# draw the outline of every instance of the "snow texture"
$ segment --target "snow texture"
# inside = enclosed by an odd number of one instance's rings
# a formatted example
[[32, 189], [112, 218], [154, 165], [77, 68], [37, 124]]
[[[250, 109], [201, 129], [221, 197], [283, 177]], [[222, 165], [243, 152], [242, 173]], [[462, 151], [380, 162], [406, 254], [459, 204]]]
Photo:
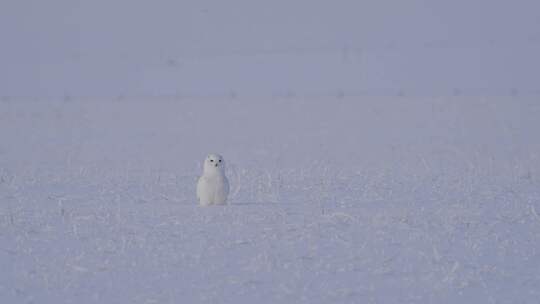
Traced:
[[[253, 100], [232, 97], [228, 99], [79, 100], [0, 101], [0, 303], [537, 303], [540, 296], [540, 178], [540, 105], [536, 98], [508, 97], [462, 97], [416, 98], [401, 97], [307, 98], [294, 97]], [[202, 160], [209, 151], [220, 151], [227, 160], [231, 191], [229, 206], [201, 208], [196, 204], [195, 187]]]
[[[530, 0], [504, 1], [480, 0], [433, 1], [211, 0], [153, 1], [1, 0], [0, 15], [0, 303], [465, 303], [540, 303], [540, 135], [540, 2]], [[230, 190], [226, 206], [201, 207], [197, 205], [196, 186], [204, 157], [214, 151], [226, 158]]]

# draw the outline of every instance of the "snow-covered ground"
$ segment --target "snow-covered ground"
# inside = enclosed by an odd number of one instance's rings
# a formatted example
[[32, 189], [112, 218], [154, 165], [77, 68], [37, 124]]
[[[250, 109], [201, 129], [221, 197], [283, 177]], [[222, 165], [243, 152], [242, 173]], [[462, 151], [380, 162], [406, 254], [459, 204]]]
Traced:
[[[15, 100], [0, 101], [0, 303], [435, 303], [537, 303], [540, 295], [540, 103], [533, 97], [460, 97], [422, 98], [404, 97], [284, 98], [253, 100], [232, 96], [226, 99]], [[196, 205], [194, 188], [202, 160], [208, 152], [220, 152], [227, 160], [232, 192], [228, 207], [201, 208]]]

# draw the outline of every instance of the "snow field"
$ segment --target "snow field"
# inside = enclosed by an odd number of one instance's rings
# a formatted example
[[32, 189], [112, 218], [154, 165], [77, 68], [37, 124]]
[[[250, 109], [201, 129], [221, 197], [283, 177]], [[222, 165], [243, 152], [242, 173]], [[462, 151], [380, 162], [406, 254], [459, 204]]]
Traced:
[[[540, 108], [533, 98], [365, 98], [355, 99], [283, 99], [256, 101], [239, 99], [215, 100], [96, 100], [1, 102], [0, 112], [0, 303], [252, 303], [298, 302], [307, 303], [535, 303], [540, 296], [540, 183], [540, 142], [535, 135], [539, 126]], [[194, 187], [205, 154], [213, 151], [222, 153], [227, 160], [232, 193], [229, 207], [201, 208], [196, 205]]]

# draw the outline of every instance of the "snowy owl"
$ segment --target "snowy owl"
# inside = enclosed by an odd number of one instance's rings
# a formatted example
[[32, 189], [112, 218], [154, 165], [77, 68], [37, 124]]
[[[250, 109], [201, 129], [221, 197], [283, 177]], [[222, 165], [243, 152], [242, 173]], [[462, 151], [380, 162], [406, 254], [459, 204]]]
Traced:
[[202, 206], [217, 205], [221, 205], [225, 204], [229, 193], [229, 183], [224, 171], [225, 167], [225, 163], [223, 157], [217, 154], [209, 154], [204, 161], [203, 172], [202, 176], [198, 180], [196, 192], [199, 203]]

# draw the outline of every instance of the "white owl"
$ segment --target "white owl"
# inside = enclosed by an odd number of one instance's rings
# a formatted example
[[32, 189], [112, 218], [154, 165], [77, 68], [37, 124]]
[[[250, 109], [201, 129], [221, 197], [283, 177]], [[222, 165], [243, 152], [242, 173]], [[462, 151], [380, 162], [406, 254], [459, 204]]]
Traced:
[[229, 183], [224, 171], [225, 167], [225, 163], [223, 157], [217, 154], [209, 154], [204, 161], [203, 171], [203, 175], [199, 178], [196, 189], [198, 201], [201, 206], [218, 205], [222, 205], [226, 204], [227, 197], [229, 193]]

